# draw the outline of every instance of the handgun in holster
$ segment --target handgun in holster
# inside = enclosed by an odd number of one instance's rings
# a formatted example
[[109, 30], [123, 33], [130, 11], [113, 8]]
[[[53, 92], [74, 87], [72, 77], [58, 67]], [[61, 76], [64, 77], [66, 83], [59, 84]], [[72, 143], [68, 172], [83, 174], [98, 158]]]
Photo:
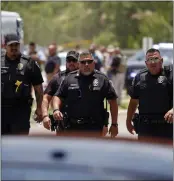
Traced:
[[139, 132], [139, 127], [140, 121], [140, 117], [138, 113], [135, 113], [132, 120], [135, 131], [138, 135]]
[[104, 121], [104, 126], [108, 126], [109, 122], [109, 112], [107, 110], [107, 99], [106, 101], [106, 108], [104, 110], [104, 115], [103, 113], [104, 119], [103, 118]]
[[54, 120], [53, 115], [49, 115], [51, 122], [51, 131], [61, 132], [66, 130], [65, 129], [68, 125], [68, 116], [66, 112], [63, 114], [63, 120], [58, 121], [60, 120]]
[[49, 117], [51, 121], [51, 131], [63, 131], [64, 129], [64, 125], [63, 127], [62, 121], [60, 121], [54, 120], [54, 119], [53, 115], [49, 115]]

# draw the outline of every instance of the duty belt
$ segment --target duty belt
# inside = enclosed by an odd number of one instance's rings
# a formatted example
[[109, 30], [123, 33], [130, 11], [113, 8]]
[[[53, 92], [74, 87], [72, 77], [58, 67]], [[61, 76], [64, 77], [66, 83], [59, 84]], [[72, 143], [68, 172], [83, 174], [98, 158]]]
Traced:
[[98, 122], [94, 120], [96, 119], [90, 118], [71, 118], [69, 119], [70, 123], [75, 124], [95, 124]]
[[165, 120], [163, 115], [139, 115], [139, 120], [141, 123], [148, 124], [162, 124], [160, 123], [164, 124], [162, 123], [167, 123]]

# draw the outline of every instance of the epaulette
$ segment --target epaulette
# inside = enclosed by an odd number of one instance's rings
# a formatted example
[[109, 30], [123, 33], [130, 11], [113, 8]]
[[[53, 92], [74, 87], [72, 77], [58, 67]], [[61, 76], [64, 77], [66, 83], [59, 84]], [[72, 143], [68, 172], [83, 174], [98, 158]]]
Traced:
[[31, 57], [27, 55], [22, 54], [21, 57], [22, 58], [28, 61], [31, 60]]
[[94, 71], [97, 75], [98, 74], [105, 76], [107, 78], [108, 78], [107, 75], [102, 72], [95, 69]]
[[76, 71], [69, 72], [69, 74], [74, 74], [79, 72], [79, 70], [74, 70]]
[[61, 76], [65, 74], [66, 72], [66, 70], [62, 71], [61, 71], [59, 75]]
[[138, 73], [139, 74], [147, 72], [149, 70], [146, 68], [141, 69]]

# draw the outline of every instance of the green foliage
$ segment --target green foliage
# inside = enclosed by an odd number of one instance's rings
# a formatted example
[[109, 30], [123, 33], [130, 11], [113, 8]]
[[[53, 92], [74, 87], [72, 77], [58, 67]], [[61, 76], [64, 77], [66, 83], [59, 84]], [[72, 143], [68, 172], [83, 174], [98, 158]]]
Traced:
[[21, 15], [24, 21], [25, 42], [34, 41], [41, 45], [48, 45], [50, 42], [55, 41], [59, 44], [83, 40], [90, 40], [99, 44], [107, 45], [110, 44], [118, 45], [122, 48], [140, 48], [142, 44], [142, 38], [145, 36], [151, 36], [154, 40], [154, 42], [159, 42], [172, 41], [173, 29], [173, 2], [168, 1], [164, 2], [116, 2], [103, 1], [97, 2], [35, 2], [23, 1], [19, 2], [11, 1], [5, 1], [1, 3], [1, 9], [8, 11], [16, 11]]

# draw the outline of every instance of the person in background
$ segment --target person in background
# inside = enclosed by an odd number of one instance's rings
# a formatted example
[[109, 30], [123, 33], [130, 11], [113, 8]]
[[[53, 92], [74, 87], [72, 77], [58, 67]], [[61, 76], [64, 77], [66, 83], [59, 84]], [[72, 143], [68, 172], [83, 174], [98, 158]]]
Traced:
[[89, 49], [89, 51], [93, 57], [94, 59], [95, 65], [95, 69], [100, 71], [101, 67], [102, 67], [102, 63], [100, 59], [96, 53], [96, 45], [94, 44], [92, 44]]
[[37, 51], [36, 44], [35, 42], [30, 42], [29, 45], [29, 50], [27, 51], [22, 52], [26, 55], [30, 56], [32, 59], [32, 60], [36, 61], [39, 65], [41, 68], [41, 65], [45, 63], [46, 59], [46, 57], [42, 51], [41, 50]]
[[45, 70], [47, 78], [48, 83], [49, 82], [55, 74], [59, 72], [60, 71], [61, 59], [58, 57], [57, 52], [57, 48], [54, 44], [50, 44], [52, 45], [49, 45], [48, 50], [49, 55], [48, 56], [47, 61], [45, 65]]

